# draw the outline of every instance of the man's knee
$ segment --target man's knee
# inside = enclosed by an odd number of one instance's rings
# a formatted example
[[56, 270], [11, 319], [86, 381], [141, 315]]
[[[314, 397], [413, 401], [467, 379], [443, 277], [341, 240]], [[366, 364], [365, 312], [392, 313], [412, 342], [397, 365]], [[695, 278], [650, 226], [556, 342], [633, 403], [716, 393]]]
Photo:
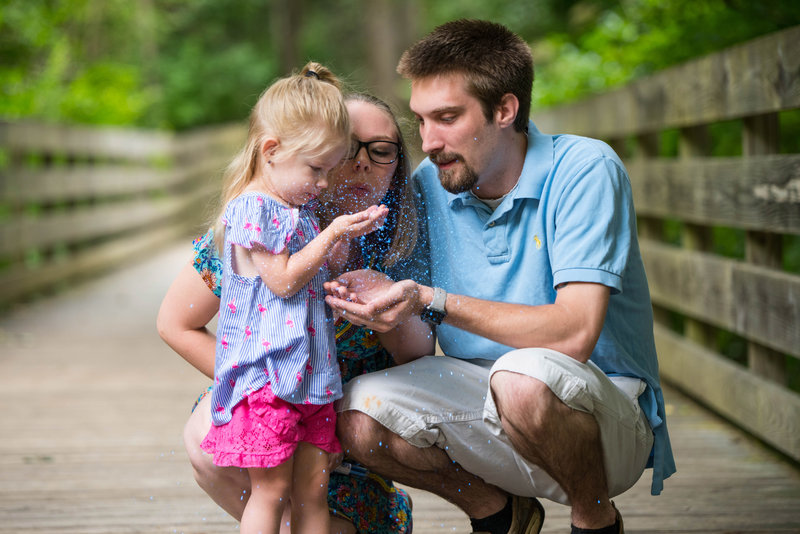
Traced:
[[339, 439], [345, 455], [358, 460], [365, 451], [369, 449], [371, 443], [375, 443], [380, 441], [380, 436], [389, 431], [374, 419], [365, 413], [355, 410], [348, 410], [337, 414], [337, 435]]
[[491, 390], [501, 421], [515, 425], [523, 420], [530, 431], [534, 431], [545, 424], [549, 417], [563, 410], [570, 410], [552, 391], [548, 385], [540, 380], [526, 375], [509, 371], [497, 371], [492, 375], [490, 383]]

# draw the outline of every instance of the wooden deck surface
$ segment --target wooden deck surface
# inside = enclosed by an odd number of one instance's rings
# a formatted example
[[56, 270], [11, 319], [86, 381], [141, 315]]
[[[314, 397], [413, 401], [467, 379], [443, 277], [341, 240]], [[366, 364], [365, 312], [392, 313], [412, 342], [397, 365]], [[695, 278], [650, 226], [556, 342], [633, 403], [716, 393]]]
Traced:
[[[156, 310], [170, 280], [190, 254], [188, 242], [160, 251], [142, 262], [51, 299], [41, 300], [0, 319], [0, 533], [238, 533], [238, 524], [217, 508], [194, 483], [182, 445], [181, 431], [194, 397], [208, 382], [160, 342], [154, 327]], [[669, 480], [661, 497], [649, 496], [649, 471], [632, 490], [614, 500], [623, 513], [627, 532], [767, 533], [800, 531], [800, 470], [691, 402], [671, 387], [666, 389], [670, 426], [679, 472]], [[456, 508], [429, 494], [413, 490], [416, 533], [470, 532], [468, 521]], [[547, 516], [544, 533], [569, 533], [568, 508], [545, 501]]]

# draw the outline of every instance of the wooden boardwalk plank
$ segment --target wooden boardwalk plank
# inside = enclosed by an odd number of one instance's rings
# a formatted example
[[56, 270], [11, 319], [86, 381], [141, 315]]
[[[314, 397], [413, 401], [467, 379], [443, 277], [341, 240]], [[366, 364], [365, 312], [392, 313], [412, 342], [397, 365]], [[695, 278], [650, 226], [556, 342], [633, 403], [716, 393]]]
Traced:
[[[208, 382], [161, 343], [154, 326], [156, 311], [167, 284], [190, 255], [188, 240], [135, 265], [51, 299], [39, 301], [0, 318], [0, 483], [0, 533], [236, 533], [239, 527], [196, 487], [181, 443], [181, 431], [193, 398]], [[614, 500], [624, 514], [627, 532], [668, 533], [686, 532], [733, 533], [800, 532], [800, 469], [694, 404], [676, 390], [667, 387], [669, 422], [680, 472], [667, 481], [661, 497], [649, 496], [649, 472], [632, 490]], [[469, 533], [469, 522], [455, 507], [425, 492], [413, 490], [416, 533]], [[569, 533], [569, 515], [566, 507], [544, 501], [548, 519], [543, 532]]]

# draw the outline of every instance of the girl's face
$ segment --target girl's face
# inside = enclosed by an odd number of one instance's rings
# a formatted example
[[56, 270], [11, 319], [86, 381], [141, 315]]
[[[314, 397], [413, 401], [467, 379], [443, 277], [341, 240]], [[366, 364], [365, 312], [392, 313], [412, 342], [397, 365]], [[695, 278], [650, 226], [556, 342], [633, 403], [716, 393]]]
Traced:
[[[372, 205], [379, 205], [381, 201], [389, 189], [398, 163], [399, 157], [391, 164], [378, 164], [370, 160], [366, 147], [361, 146], [352, 159], [346, 159], [334, 169], [330, 176], [332, 186], [322, 195], [321, 200], [328, 203], [336, 214], [353, 213], [361, 211]], [[346, 105], [350, 116], [353, 140], [365, 143], [378, 140], [399, 143], [398, 135], [392, 118], [384, 111], [367, 102], [349, 101]]]
[[337, 146], [318, 156], [309, 156], [301, 151], [281, 158], [279, 145], [273, 151], [267, 150], [264, 155], [267, 161], [264, 173], [264, 187], [270, 195], [287, 205], [294, 207], [299, 207], [318, 197], [322, 191], [328, 187], [328, 176], [330, 171], [337, 166], [347, 151], [346, 146]]

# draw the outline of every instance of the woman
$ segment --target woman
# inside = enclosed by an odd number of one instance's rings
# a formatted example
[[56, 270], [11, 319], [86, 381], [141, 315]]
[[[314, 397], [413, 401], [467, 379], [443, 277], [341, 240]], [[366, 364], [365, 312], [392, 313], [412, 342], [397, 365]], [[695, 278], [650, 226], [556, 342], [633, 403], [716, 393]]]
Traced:
[[[417, 237], [417, 220], [408, 179], [411, 167], [397, 121], [388, 105], [371, 95], [353, 94], [345, 98], [353, 130], [353, 146], [350, 156], [333, 173], [330, 187], [323, 193], [317, 213], [323, 227], [339, 214], [359, 212], [371, 205], [384, 204], [391, 210], [383, 229], [351, 241], [341, 241], [328, 262], [332, 275], [364, 267], [382, 270], [395, 266], [411, 253]], [[213, 378], [215, 336], [205, 327], [219, 309], [219, 261], [212, 231], [195, 241], [195, 259], [183, 268], [165, 296], [158, 317], [159, 334], [170, 346], [196, 368]], [[330, 479], [328, 504], [332, 516], [331, 527], [334, 533], [383, 533], [411, 531], [410, 502], [408, 495], [377, 475], [351, 476], [333, 472]], [[413, 321], [394, 332], [378, 334], [339, 319], [336, 324], [336, 343], [343, 381], [433, 352], [432, 339], [414, 334], [415, 329], [425, 329], [424, 324]], [[210, 426], [210, 397], [203, 395], [184, 429], [184, 440], [198, 483], [214, 501], [234, 517], [239, 519], [249, 494], [250, 483], [246, 472], [238, 469], [217, 467], [199, 446]]]

